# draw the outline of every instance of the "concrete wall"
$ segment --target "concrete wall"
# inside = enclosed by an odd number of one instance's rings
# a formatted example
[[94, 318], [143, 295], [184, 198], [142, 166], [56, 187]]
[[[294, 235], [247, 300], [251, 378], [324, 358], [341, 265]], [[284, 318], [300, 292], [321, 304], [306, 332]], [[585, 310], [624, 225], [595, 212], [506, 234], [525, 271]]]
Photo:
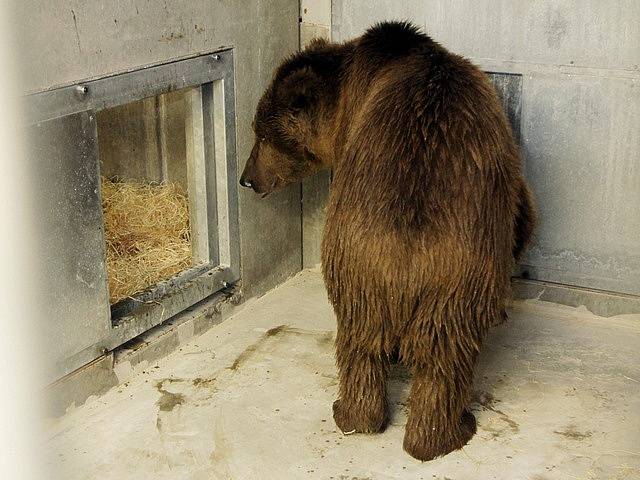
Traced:
[[399, 2], [392, 0], [333, 0], [333, 38], [340, 41], [356, 36], [373, 23], [385, 19], [410, 19], [452, 51], [468, 56], [487, 71], [522, 74], [520, 133], [528, 177], [535, 191], [541, 210], [541, 223], [536, 242], [524, 263], [531, 278], [629, 294], [640, 295], [640, 2], [633, 0], [608, 1], [590, 0], [459, 0], [454, 2], [441, 0], [414, 0]]
[[[323, 171], [317, 175], [304, 181], [302, 185], [302, 247], [303, 267], [310, 268], [320, 263], [320, 248], [325, 219], [325, 209], [328, 198], [331, 175], [329, 171]], [[300, 16], [301, 20], [300, 29], [300, 44], [302, 49], [315, 38], [331, 39], [331, 0], [301, 0]]]
[[[240, 172], [254, 142], [250, 124], [258, 99], [280, 60], [297, 49], [299, 40], [298, 25], [299, 4], [297, 0], [225, 0], [219, 1], [195, 0], [188, 2], [150, 0], [133, 0], [126, 2], [55, 0], [49, 1], [25, 0], [14, 4], [17, 46], [21, 51], [22, 83], [24, 92], [33, 92], [167, 61], [230, 46], [234, 47], [236, 83], [237, 143]], [[239, 192], [243, 279], [245, 295], [260, 294], [301, 269], [301, 251], [300, 187], [294, 186], [264, 199], [244, 189]]]

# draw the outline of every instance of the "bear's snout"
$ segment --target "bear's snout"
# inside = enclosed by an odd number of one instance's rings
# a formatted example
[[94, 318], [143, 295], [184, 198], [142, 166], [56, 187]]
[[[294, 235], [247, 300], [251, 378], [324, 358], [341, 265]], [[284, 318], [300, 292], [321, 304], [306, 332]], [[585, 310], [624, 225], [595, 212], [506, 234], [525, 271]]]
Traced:
[[239, 182], [241, 186], [249, 188], [252, 188], [253, 186], [251, 181], [242, 177], [241, 176], [240, 182]]
[[258, 183], [254, 177], [256, 176], [256, 170], [255, 165], [256, 161], [255, 154], [255, 146], [251, 155], [248, 160], [242, 173], [239, 181], [240, 185], [244, 187], [251, 188], [257, 193]]
[[257, 193], [263, 193], [264, 177], [263, 169], [261, 169], [258, 160], [258, 144], [255, 144], [242, 172], [239, 181], [240, 185], [247, 188], [252, 188]]
[[242, 187], [250, 188], [256, 193], [260, 194], [264, 193], [263, 189], [261, 186], [262, 182], [258, 180], [259, 174], [255, 174], [255, 169], [250, 167], [249, 164], [245, 168], [240, 178], [239, 183]]

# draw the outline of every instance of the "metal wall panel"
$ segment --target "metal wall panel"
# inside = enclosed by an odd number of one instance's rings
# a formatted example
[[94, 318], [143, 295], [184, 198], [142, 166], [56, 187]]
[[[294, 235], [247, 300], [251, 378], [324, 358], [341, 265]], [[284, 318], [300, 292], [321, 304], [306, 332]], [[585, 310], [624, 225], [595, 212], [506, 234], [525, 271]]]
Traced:
[[[321, 262], [321, 242], [325, 221], [325, 210], [328, 199], [331, 179], [331, 172], [323, 171], [318, 174], [305, 180], [302, 184], [302, 266], [310, 269]], [[303, 50], [313, 38], [331, 39], [331, 0], [301, 0], [300, 46]]]
[[603, 1], [599, 0], [409, 0], [333, 0], [333, 31], [335, 40], [344, 40], [360, 33], [376, 21], [394, 19], [409, 20], [426, 29], [433, 37], [453, 50], [475, 59], [497, 59], [518, 63], [567, 65], [593, 68], [638, 71], [640, 59], [640, 2], [633, 0]]
[[81, 112], [72, 115], [31, 125], [26, 128], [30, 145], [28, 158], [37, 173], [36, 204], [39, 209], [38, 258], [42, 258], [40, 285], [44, 296], [41, 303], [47, 306], [46, 316], [43, 320], [44, 338], [50, 342], [47, 346], [47, 377], [53, 378], [95, 358], [101, 354], [100, 341], [106, 337], [111, 327], [105, 267], [105, 246], [99, 183], [97, 139], [95, 116], [89, 112]]
[[637, 70], [640, 59], [640, 2], [633, 0], [466, 0], [458, 1], [424, 0], [421, 22], [436, 37], [455, 50], [477, 59], [497, 59], [520, 63], [566, 65], [602, 69]]
[[500, 73], [492, 72], [487, 72], [490, 78], [502, 103], [505, 112], [510, 123], [515, 137], [519, 144], [521, 141], [521, 122], [522, 100], [522, 76], [517, 74]]
[[541, 221], [535, 244], [523, 262], [528, 269], [531, 278], [629, 294], [640, 295], [640, 90], [636, 81], [628, 79], [584, 76], [535, 75], [526, 80], [523, 110], [523, 145], [526, 162], [526, 173], [538, 199]]

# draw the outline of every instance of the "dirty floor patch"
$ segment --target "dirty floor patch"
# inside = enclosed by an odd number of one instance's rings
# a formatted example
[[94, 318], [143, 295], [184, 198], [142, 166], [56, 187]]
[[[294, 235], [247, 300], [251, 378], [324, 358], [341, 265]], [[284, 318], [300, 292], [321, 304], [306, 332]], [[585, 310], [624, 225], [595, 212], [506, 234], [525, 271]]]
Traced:
[[517, 303], [510, 312], [508, 323], [493, 330], [478, 369], [472, 408], [478, 421], [478, 433], [463, 450], [425, 464], [412, 459], [401, 450], [410, 377], [406, 369], [394, 366], [390, 383], [391, 423], [383, 435], [341, 435], [332, 421], [331, 406], [338, 389], [333, 353], [334, 321], [319, 274], [308, 270], [262, 298], [248, 303], [238, 314], [154, 365], [141, 365], [136, 375], [125, 384], [51, 422], [49, 430], [50, 470], [65, 479], [268, 479], [408, 479], [425, 480], [506, 479], [541, 480], [640, 479], [640, 319], [632, 318], [599, 319], [584, 311], [534, 302]]

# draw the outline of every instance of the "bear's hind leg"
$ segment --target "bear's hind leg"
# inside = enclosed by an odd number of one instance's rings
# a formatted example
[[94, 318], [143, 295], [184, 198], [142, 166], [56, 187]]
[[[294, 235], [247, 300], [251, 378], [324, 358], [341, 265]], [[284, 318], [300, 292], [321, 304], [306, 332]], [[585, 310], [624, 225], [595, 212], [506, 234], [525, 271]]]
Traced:
[[413, 381], [409, 397], [409, 414], [405, 429], [404, 448], [411, 456], [423, 461], [430, 460], [461, 448], [472, 438], [476, 431], [475, 417], [467, 408], [470, 398], [474, 366], [478, 348], [474, 345], [463, 348], [453, 342], [438, 353], [434, 352], [432, 360], [427, 362], [420, 362], [413, 365]]
[[445, 455], [464, 446], [473, 436], [476, 431], [476, 421], [472, 413], [465, 408], [466, 401], [461, 401], [454, 389], [428, 373], [423, 369], [415, 371], [409, 401], [409, 414], [406, 426], [403, 447], [413, 457], [423, 461], [431, 460], [437, 457]]
[[386, 427], [387, 417], [387, 408], [386, 389], [389, 370], [389, 361], [385, 352], [375, 353], [352, 346], [338, 344], [337, 353], [337, 362], [340, 385], [339, 392], [340, 398], [333, 403], [333, 414], [336, 424], [343, 433], [379, 433]]

